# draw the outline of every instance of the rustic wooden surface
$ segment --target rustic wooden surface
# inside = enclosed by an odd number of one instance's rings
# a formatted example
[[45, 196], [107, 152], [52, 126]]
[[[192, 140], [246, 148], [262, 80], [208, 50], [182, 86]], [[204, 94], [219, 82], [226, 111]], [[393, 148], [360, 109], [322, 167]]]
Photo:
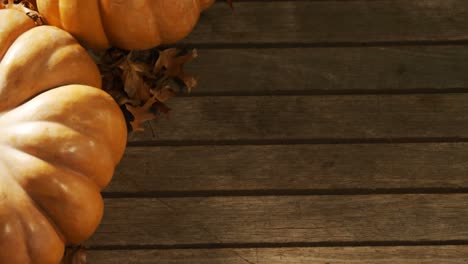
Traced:
[[330, 193], [351, 190], [355, 192], [410, 192], [415, 189], [430, 191], [450, 189], [454, 191], [468, 190], [468, 143], [409, 143], [393, 144], [308, 144], [286, 145], [167, 146], [159, 147], [129, 147], [118, 169], [112, 183], [106, 190], [106, 194], [125, 193], [139, 193], [152, 192], [164, 195], [181, 192], [203, 195], [211, 193], [228, 194], [244, 193], [248, 194], [307, 193]]
[[464, 46], [450, 45], [420, 46], [403, 46], [345, 47], [308, 47], [296, 48], [292, 47], [276, 48], [213, 48], [200, 50], [200, 56], [186, 67], [187, 71], [195, 73], [199, 79], [199, 87], [193, 91], [192, 95], [300, 95], [381, 93], [438, 92], [453, 92], [467, 86], [466, 70], [468, 66], [468, 49]]
[[126, 153], [111, 184], [104, 191], [106, 206], [104, 219], [96, 233], [87, 243], [90, 263], [252, 264], [287, 263], [297, 264], [392, 263], [468, 263], [468, 86], [468, 2], [464, 0], [383, 0], [321, 1], [245, 0], [236, 2], [234, 12], [221, 2], [204, 13], [197, 28], [181, 45], [199, 48], [200, 57], [186, 68], [200, 78], [200, 85], [191, 96], [173, 99], [169, 104], [173, 110], [169, 120], [163, 118], [146, 125], [146, 132], [131, 135]]
[[91, 251], [90, 264], [148, 264], [152, 263], [169, 264], [192, 264], [196, 263], [213, 264], [296, 264], [329, 263], [334, 264], [393, 264], [397, 263], [410, 264], [431, 264], [435, 263], [454, 264], [465, 264], [468, 257], [468, 249], [464, 246], [422, 246], [416, 247], [410, 246], [400, 247], [304, 247], [282, 248], [262, 248], [198, 249], [158, 250], [132, 250], [110, 251]]
[[410, 195], [375, 195], [269, 196], [158, 198], [126, 198], [105, 200], [107, 212], [100, 229], [88, 243], [92, 246], [129, 246], [162, 245], [166, 246], [198, 244], [210, 245], [215, 244], [293, 243], [298, 242], [314, 243], [329, 242], [375, 242], [468, 240], [467, 209], [468, 194], [440, 194], [434, 195], [414, 194]]

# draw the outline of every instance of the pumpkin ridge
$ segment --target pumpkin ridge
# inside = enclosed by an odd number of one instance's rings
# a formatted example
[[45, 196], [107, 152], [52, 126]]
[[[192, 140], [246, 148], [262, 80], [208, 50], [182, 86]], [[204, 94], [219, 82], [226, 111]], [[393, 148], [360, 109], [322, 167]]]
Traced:
[[[15, 128], [27, 125], [36, 125], [52, 130], [65, 129], [75, 134], [70, 138], [65, 138], [64, 143], [67, 141], [78, 142], [77, 144], [82, 145], [79, 140], [92, 142], [98, 146], [87, 148], [86, 146], [82, 148], [78, 147], [81, 152], [89, 153], [85, 157], [75, 156], [71, 153], [60, 153], [60, 155], [56, 155], [56, 161], [52, 161], [54, 153], [47, 149], [41, 149], [41, 146], [33, 143], [25, 144], [21, 142], [17, 143], [21, 136], [29, 136], [27, 135], [21, 135], [15, 142], [11, 142], [10, 137], [4, 144], [22, 152], [28, 154], [44, 161], [50, 164], [57, 165], [61, 163], [66, 165], [62, 167], [81, 175], [93, 181], [99, 189], [104, 188], [111, 180], [114, 168], [117, 163], [112, 156], [109, 143], [103, 142], [91, 134], [79, 131], [69, 126], [58, 122], [38, 120], [39, 121], [24, 121], [17, 124], [7, 125], [0, 130], [7, 131], [10, 129], [14, 131], [6, 133], [8, 138], [9, 133], [15, 134]], [[89, 156], [102, 159], [102, 163], [98, 164], [102, 171], [95, 173], [96, 169], [92, 167], [86, 167], [80, 170], [75, 163], [82, 163], [86, 161]], [[33, 127], [29, 128], [38, 132], [35, 133], [42, 133]], [[54, 140], [54, 135], [50, 135], [50, 140]], [[48, 123], [52, 127], [47, 127]]]
[[[32, 196], [26, 195], [29, 197], [30, 201], [34, 208], [36, 208], [40, 214], [42, 214], [47, 221], [51, 226], [58, 236], [65, 248], [65, 242], [63, 232], [57, 224], [52, 220], [50, 216], [44, 208], [31, 197]], [[31, 264], [33, 263], [31, 256], [33, 255], [32, 252], [32, 248], [28, 241], [28, 245], [26, 248], [27, 248], [28, 256], [29, 259]], [[25, 222], [21, 221], [22, 228], [25, 229]]]
[[[0, 106], [0, 111], [5, 111], [13, 108], [26, 102], [47, 90], [71, 84], [75, 84], [86, 85], [95, 88], [100, 88], [102, 81], [98, 67], [83, 47], [82, 48], [70, 34], [56, 27], [50, 26], [35, 27], [25, 32], [14, 41], [8, 49], [0, 62], [0, 98], [3, 102]], [[37, 45], [31, 46], [31, 39], [38, 41]], [[54, 39], [55, 41], [48, 45], [49, 40]], [[37, 75], [42, 75], [42, 78], [38, 79]]]
[[[48, 221], [54, 229], [55, 231], [59, 236], [63, 243], [65, 243], [65, 237], [63, 234], [63, 232], [59, 226], [53, 221], [51, 217], [44, 208], [31, 197], [19, 182], [15, 179], [11, 170], [0, 157], [0, 162], [4, 165], [3, 167], [8, 171], [9, 171], [8, 175], [12, 180], [15, 183], [23, 190], [26, 195], [30, 200], [33, 204]], [[17, 150], [11, 147], [2, 144], [0, 147], [4, 148], [8, 148], [11, 151], [17, 151]], [[20, 218], [16, 217], [17, 219], [21, 219], [21, 216]], [[15, 213], [17, 214], [16, 210]]]
[[103, 21], [103, 17], [102, 12], [103, 14], [102, 4], [101, 0], [97, 0], [98, 11], [99, 17], [99, 24], [102, 29], [105, 38], [107, 42], [107, 45], [104, 47], [100, 47], [102, 46], [97, 47], [89, 46], [92, 48], [96, 50], [107, 49], [111, 46], [111, 42], [108, 36], [109, 36], [109, 32], [107, 31]]
[[[92, 137], [97, 142], [105, 142], [106, 147], [110, 153], [115, 166], [119, 162], [124, 150], [126, 139], [126, 129], [125, 120], [122, 112], [112, 97], [107, 93], [100, 89], [83, 85], [70, 85], [48, 90], [38, 95], [14, 109], [5, 113], [0, 119], [0, 125], [10, 122], [26, 121], [37, 120], [38, 116], [24, 115], [24, 112], [43, 112], [44, 116], [39, 118], [42, 120], [60, 123], [76, 130], [81, 133], [89, 135], [89, 131], [94, 132]], [[57, 112], [45, 114], [47, 111], [41, 110], [55, 107], [58, 98], [66, 103], [67, 107], [60, 110], [63, 111], [71, 111], [73, 113], [79, 110], [81, 115], [87, 117], [87, 123], [78, 124], [73, 122], [71, 115], [66, 119], [62, 119], [63, 115]], [[124, 132], [121, 136], [114, 136], [115, 129]], [[90, 126], [93, 130], [85, 129]], [[105, 122], [100, 125], [100, 121]], [[98, 127], [106, 127], [104, 129]]]
[[[52, 24], [60, 22], [61, 28], [66, 28], [66, 31], [77, 37], [78, 40], [85, 46], [92, 47], [96, 49], [104, 49], [110, 46], [108, 36], [102, 21], [100, 5], [99, 1], [95, 0], [58, 0], [59, 9], [57, 13], [58, 17], [54, 17]], [[76, 12], [77, 8], [81, 12]], [[44, 12], [50, 13], [49, 10]], [[69, 6], [67, 7], [63, 7], [61, 6]], [[60, 21], [55, 22], [56, 20]]]
[[[21, 235], [23, 238], [23, 240], [25, 240], [24, 237], [26, 237], [25, 230], [24, 222], [22, 218], [23, 217], [20, 217], [17, 211], [18, 210], [13, 210], [14, 214], [16, 219], [20, 219], [21, 231]], [[29, 243], [27, 242], [26, 241], [27, 245], [25, 247], [26, 252], [26, 256], [29, 261], [27, 262], [30, 264], [32, 263], [32, 257], [31, 259], [32, 254]], [[12, 177], [11, 174], [12, 173], [7, 173], [9, 177]], [[43, 216], [47, 219], [46, 215]], [[17, 182], [15, 181], [13, 180], [13, 182]]]
[[[19, 189], [23, 191], [23, 195], [27, 198], [27, 201], [31, 203], [32, 207], [37, 210], [38, 214], [43, 216], [47, 220], [47, 224], [49, 224], [60, 240], [62, 248], [65, 248], [65, 237], [61, 229], [55, 222], [47, 212], [40, 204], [35, 201], [14, 177], [11, 170], [4, 161], [5, 160], [0, 159], [0, 163], [4, 166], [1, 167], [2, 168], [7, 171], [8, 178], [15, 184], [16, 184]], [[25, 248], [27, 252], [27, 258], [29, 259], [29, 263], [34, 263], [32, 260], [32, 247], [29, 240], [25, 238], [27, 233], [25, 230], [28, 228], [25, 225], [24, 217], [19, 215], [18, 210], [12, 210], [16, 216], [14, 218], [19, 220], [23, 237], [22, 241], [26, 241]], [[16, 150], [4, 145], [0, 145], [0, 148], [5, 148], [14, 151]]]
[[[79, 232], [79, 236], [85, 235], [83, 239], [89, 238], [90, 227], [93, 234], [102, 218], [103, 208], [101, 208], [97, 222], [92, 221], [91, 228], [88, 222], [78, 220], [77, 224], [67, 224], [62, 215], [51, 214], [49, 211], [56, 211], [53, 206], [49, 208], [47, 204], [51, 204], [46, 198], [62, 198], [60, 201], [67, 203], [71, 203], [64, 207], [74, 208], [73, 203], [77, 201], [76, 197], [78, 197], [76, 193], [72, 191], [70, 192], [53, 192], [54, 196], [47, 197], [33, 191], [29, 191], [28, 189], [35, 184], [35, 178], [28, 179], [26, 176], [24, 183], [20, 183], [20, 179], [12, 176], [12, 180], [24, 191], [28, 199], [33, 200], [38, 207], [42, 209], [40, 212], [46, 214], [43, 216], [47, 216], [48, 223], [53, 223], [53, 226], [58, 227], [54, 230], [59, 230], [59, 236], [61, 240], [66, 242], [66, 244], [79, 242], [76, 238], [71, 235], [76, 232], [70, 232], [76, 228], [85, 233]], [[66, 187], [81, 187], [85, 186], [87, 190], [93, 192], [94, 198], [98, 198], [102, 205], [103, 204], [102, 197], [99, 186], [91, 179], [66, 167], [45, 161], [33, 155], [26, 153], [14, 148], [10, 148], [11, 151], [21, 153], [39, 161], [54, 169], [54, 172], [49, 174], [53, 177], [50, 179], [56, 179], [56, 175], [64, 175], [63, 180], [70, 181], [67, 178], [77, 179], [72, 184]], [[72, 213], [71, 217], [77, 218], [77, 219], [81, 218], [87, 220], [92, 217], [80, 215], [72, 211], [68, 211]], [[43, 183], [44, 178], [39, 178], [38, 184]], [[88, 205], [90, 201], [84, 201], [84, 205]], [[90, 190], [91, 185], [94, 190]], [[89, 212], [86, 208], [84, 212]], [[63, 215], [67, 215], [64, 211]], [[80, 223], [83, 225], [78, 225]]]
[[66, 242], [64, 234], [62, 230], [56, 223], [52, 218], [48, 212], [32, 197], [28, 195], [28, 198], [29, 196], [31, 202], [34, 206], [48, 221], [48, 223], [50, 223], [52, 227], [58, 235], [61, 240], [65, 246], [65, 242]]

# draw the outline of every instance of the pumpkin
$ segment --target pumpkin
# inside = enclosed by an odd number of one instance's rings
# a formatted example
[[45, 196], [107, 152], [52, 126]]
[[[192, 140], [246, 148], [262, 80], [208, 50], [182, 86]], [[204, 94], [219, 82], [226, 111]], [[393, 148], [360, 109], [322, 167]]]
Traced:
[[46, 19], [47, 23], [61, 28], [72, 34], [85, 46], [94, 49], [105, 49], [111, 46], [129, 50], [144, 49], [152, 48], [161, 44], [171, 44], [187, 36], [195, 26], [201, 12], [213, 4], [216, 0], [143, 0], [137, 1], [109, 0], [36, 0], [38, 11]]
[[103, 215], [103, 202], [100, 192], [110, 181], [115, 167], [121, 158], [126, 144], [127, 130], [122, 112], [111, 96], [100, 89], [101, 77], [98, 68], [87, 53], [69, 33], [52, 26], [35, 26], [34, 22], [22, 12], [11, 9], [1, 9], [0, 14], [0, 263], [16, 264], [33, 263], [59, 263], [63, 255], [65, 245], [80, 243], [89, 237], [96, 229]]

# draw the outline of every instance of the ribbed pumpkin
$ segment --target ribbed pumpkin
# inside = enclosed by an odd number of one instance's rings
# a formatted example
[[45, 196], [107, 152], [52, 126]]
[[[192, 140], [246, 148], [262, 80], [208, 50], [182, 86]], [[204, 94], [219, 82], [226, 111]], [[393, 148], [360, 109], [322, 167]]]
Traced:
[[39, 13], [46, 18], [48, 24], [62, 28], [76, 37], [83, 45], [95, 49], [104, 49], [111, 46], [129, 50], [148, 49], [163, 44], [173, 43], [187, 36], [195, 26], [201, 12], [213, 4], [216, 0], [140, 0], [136, 1], [118, 0], [36, 0]]
[[42, 264], [59, 263], [63, 255], [65, 245], [78, 243], [88, 238], [96, 229], [103, 215], [103, 201], [99, 191], [111, 180], [115, 166], [121, 158], [126, 144], [126, 124], [120, 109], [111, 97], [100, 89], [101, 77], [98, 68], [86, 52], [69, 33], [52, 26], [35, 26], [34, 22], [22, 12], [3, 8], [0, 12], [0, 263], [11, 264]]

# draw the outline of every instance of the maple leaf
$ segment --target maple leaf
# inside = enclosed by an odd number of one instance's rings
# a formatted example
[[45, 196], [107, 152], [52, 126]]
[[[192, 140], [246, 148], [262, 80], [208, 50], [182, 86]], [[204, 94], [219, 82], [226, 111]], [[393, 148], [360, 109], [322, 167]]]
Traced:
[[189, 92], [197, 85], [197, 81], [194, 77], [190, 75], [185, 73], [183, 69], [184, 64], [185, 64], [197, 57], [198, 57], [198, 53], [196, 49], [189, 51], [183, 55], [179, 55], [179, 50], [175, 48], [171, 48], [159, 52], [159, 57], [157, 61], [154, 66], [153, 71], [156, 74], [162, 74], [168, 77], [176, 78], [183, 82], [187, 88]]
[[143, 125], [144, 122], [158, 118], [156, 112], [152, 109], [153, 105], [157, 102], [156, 96], [152, 96], [141, 106], [135, 106], [128, 104], [125, 105], [127, 109], [132, 115], [134, 119], [130, 123], [133, 132], [134, 131], [142, 131], [144, 130]]
[[164, 102], [173, 97], [177, 94], [176, 93], [170, 86], [167, 86], [162, 89], [154, 92], [154, 97], [160, 102]]
[[142, 75], [150, 71], [151, 67], [147, 64], [134, 62], [130, 59], [131, 57], [131, 53], [126, 56], [126, 57], [118, 66], [122, 71], [122, 75], [121, 77], [123, 81], [124, 87], [125, 92], [127, 93], [128, 97], [134, 100], [138, 100], [143, 102], [147, 100], [151, 97], [149, 85], [145, 81]]
[[103, 89], [111, 95], [120, 106], [125, 115], [129, 131], [140, 131], [144, 130], [143, 123], [157, 118], [160, 113], [168, 115], [170, 110], [164, 103], [172, 97], [177, 95], [176, 90], [180, 90], [180, 82], [189, 91], [197, 86], [197, 80], [192, 76], [184, 72], [183, 68], [184, 64], [197, 57], [198, 53], [195, 49], [187, 52], [182, 52], [178, 49], [174, 48], [163, 50], [154, 49], [141, 51], [126, 51], [114, 48], [101, 53], [90, 52], [93, 58], [99, 66], [103, 80]]
[[234, 9], [234, 8], [233, 4], [234, 0], [226, 0], [226, 3], [232, 8], [230, 9]]

